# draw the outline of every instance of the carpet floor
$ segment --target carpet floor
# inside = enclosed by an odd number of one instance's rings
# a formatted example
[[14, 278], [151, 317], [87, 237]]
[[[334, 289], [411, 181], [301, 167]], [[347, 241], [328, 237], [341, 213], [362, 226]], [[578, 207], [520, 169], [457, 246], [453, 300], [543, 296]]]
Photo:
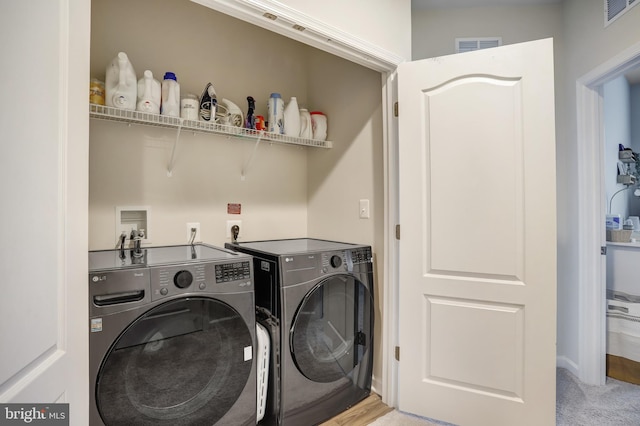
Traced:
[[[573, 375], [565, 369], [559, 368], [557, 372], [556, 419], [556, 426], [640, 426], [640, 386], [608, 378], [604, 386], [592, 386], [582, 383]], [[370, 424], [374, 426], [429, 426], [448, 425], [447, 423], [419, 417], [394, 410]]]
[[557, 378], [556, 426], [635, 426], [640, 425], [640, 386], [608, 378], [604, 386], [590, 386], [582, 383], [573, 375], [565, 369], [557, 369]]

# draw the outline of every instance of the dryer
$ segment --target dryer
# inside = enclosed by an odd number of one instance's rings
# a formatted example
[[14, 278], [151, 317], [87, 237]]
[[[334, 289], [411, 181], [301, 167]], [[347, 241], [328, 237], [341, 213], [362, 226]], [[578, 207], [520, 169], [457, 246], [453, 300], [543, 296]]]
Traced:
[[269, 311], [279, 322], [280, 342], [272, 342], [275, 377], [270, 378], [279, 381], [279, 394], [270, 400], [279, 401], [279, 411], [265, 418], [264, 424], [279, 424], [296, 426], [317, 424], [338, 414], [368, 396], [371, 388], [373, 326], [374, 322], [373, 275], [372, 251], [370, 246], [314, 239], [297, 239], [228, 243], [227, 247], [253, 256], [257, 305]]
[[113, 250], [89, 252], [90, 372], [90, 426], [112, 425], [256, 425], [255, 312], [251, 256], [202, 244], [180, 246], [155, 247], [137, 251]]

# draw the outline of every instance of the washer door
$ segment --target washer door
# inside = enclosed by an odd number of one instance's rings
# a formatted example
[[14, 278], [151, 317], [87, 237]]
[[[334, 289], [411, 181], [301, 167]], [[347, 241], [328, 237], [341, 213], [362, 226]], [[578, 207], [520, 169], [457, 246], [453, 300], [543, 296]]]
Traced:
[[373, 327], [372, 297], [366, 286], [351, 275], [344, 274], [330, 277], [319, 283], [303, 299], [293, 319], [290, 335], [290, 346], [292, 357], [299, 371], [306, 377], [315, 382], [330, 383], [346, 377], [353, 381], [365, 354], [370, 349]]
[[213, 425], [226, 414], [241, 394], [251, 373], [252, 361], [246, 360], [252, 349], [252, 336], [245, 321], [232, 307], [218, 300], [202, 298], [190, 298], [171, 301], [153, 308], [133, 322], [118, 338], [107, 353], [100, 369], [96, 387], [96, 403], [105, 425]]

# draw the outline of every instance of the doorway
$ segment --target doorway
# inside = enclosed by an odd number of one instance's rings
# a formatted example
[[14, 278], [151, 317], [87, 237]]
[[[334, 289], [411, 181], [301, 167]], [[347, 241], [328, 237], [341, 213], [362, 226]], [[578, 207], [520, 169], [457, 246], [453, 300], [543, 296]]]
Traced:
[[640, 42], [585, 75], [578, 80], [576, 97], [577, 109], [578, 169], [579, 210], [581, 213], [579, 218], [578, 237], [579, 251], [578, 274], [580, 286], [579, 297], [579, 351], [580, 355], [578, 376], [582, 382], [594, 385], [604, 385], [606, 377], [606, 319], [605, 312], [606, 290], [606, 259], [601, 253], [602, 248], [606, 247], [604, 222], [605, 200], [603, 164], [604, 140], [602, 85], [640, 66]]

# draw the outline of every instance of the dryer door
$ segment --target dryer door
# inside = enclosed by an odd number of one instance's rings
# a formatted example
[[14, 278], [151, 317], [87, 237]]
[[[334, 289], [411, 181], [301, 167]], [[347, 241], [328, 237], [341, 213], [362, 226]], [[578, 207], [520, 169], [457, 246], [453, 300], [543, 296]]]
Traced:
[[[237, 311], [221, 301], [205, 298], [190, 298], [171, 301], [151, 309], [132, 323], [116, 340], [105, 357], [99, 372], [96, 388], [97, 406], [105, 425], [172, 425], [214, 424], [227, 413], [239, 398], [251, 374], [252, 364], [251, 360], [252, 336], [246, 323]], [[248, 417], [255, 419], [255, 410], [248, 412]]]
[[362, 384], [370, 383], [370, 378], [357, 377], [361, 374], [367, 374], [368, 369], [361, 366], [370, 366], [373, 328], [373, 310], [372, 296], [367, 286], [350, 274], [332, 276], [320, 282], [303, 299], [294, 317], [290, 333], [290, 347], [292, 357], [299, 371], [311, 381], [326, 383], [333, 382], [343, 378]]

